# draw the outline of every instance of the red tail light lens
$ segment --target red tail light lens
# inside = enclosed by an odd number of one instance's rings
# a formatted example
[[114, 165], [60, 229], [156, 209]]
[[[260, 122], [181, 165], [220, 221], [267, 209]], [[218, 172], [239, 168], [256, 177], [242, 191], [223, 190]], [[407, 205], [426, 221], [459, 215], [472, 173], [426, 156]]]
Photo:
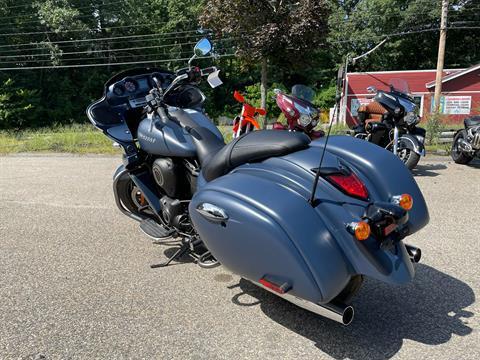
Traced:
[[358, 198], [363, 200], [367, 200], [369, 195], [366, 187], [360, 179], [352, 172], [348, 174], [334, 174], [326, 176], [327, 180], [333, 185], [346, 194], [350, 196]]

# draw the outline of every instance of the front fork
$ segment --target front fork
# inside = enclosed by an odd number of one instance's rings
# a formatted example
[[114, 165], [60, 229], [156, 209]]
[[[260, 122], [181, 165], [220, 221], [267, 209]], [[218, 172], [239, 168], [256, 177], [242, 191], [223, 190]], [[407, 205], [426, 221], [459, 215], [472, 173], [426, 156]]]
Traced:
[[399, 134], [399, 130], [397, 126], [395, 126], [394, 129], [393, 150], [393, 154], [397, 156], [398, 152], [398, 148]]

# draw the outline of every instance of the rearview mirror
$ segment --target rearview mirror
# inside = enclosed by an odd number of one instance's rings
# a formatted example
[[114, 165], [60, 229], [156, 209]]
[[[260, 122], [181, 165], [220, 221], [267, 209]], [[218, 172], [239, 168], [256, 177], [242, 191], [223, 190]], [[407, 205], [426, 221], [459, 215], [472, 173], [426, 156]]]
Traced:
[[370, 86], [368, 87], [367, 88], [367, 92], [372, 94], [377, 92], [377, 90], [375, 86]]
[[199, 57], [208, 55], [212, 50], [212, 45], [210, 41], [206, 38], [202, 38], [202, 39], [198, 41], [194, 48], [194, 52], [195, 56]]

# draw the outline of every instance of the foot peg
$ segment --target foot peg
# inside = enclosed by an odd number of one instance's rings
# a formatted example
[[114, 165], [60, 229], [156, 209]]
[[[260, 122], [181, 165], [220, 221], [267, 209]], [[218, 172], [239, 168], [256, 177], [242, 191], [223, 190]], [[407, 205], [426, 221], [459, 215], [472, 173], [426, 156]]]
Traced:
[[168, 238], [174, 233], [174, 230], [165, 228], [165, 227], [159, 224], [152, 219], [148, 218], [149, 219], [142, 220], [140, 224], [140, 228], [146, 235], [155, 240], [158, 240]]
[[174, 261], [180, 259], [182, 256], [187, 255], [196, 263], [201, 267], [209, 269], [220, 265], [213, 255], [206, 249], [203, 243], [199, 238], [195, 237], [189, 237], [183, 239], [181, 245], [177, 249], [174, 254], [170, 256], [167, 260], [160, 263], [149, 266], [152, 268], [158, 268], [165, 267], [169, 265]]

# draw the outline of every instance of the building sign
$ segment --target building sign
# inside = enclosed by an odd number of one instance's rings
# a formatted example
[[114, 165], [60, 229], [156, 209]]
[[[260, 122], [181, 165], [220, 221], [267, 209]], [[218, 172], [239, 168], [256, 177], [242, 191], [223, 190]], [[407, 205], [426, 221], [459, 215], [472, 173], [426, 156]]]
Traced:
[[[467, 115], [470, 114], [471, 108], [471, 96], [441, 96], [440, 103], [440, 113], [445, 114], [459, 115], [463, 114]], [[434, 108], [434, 102], [432, 98], [432, 112]]]
[[374, 99], [360, 98], [355, 98], [351, 100], [351, 107], [350, 105], [351, 116], [358, 116], [358, 110], [361, 105], [366, 105], [370, 103]]

